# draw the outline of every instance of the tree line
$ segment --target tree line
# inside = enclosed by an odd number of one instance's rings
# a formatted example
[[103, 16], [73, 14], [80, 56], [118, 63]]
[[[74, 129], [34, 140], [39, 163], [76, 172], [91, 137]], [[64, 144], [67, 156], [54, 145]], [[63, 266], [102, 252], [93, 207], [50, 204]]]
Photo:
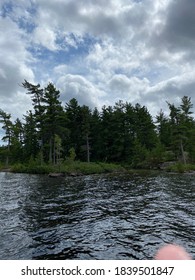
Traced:
[[5, 133], [2, 139], [5, 143], [0, 149], [0, 161], [6, 165], [17, 163], [27, 163], [33, 159], [38, 159], [42, 163], [58, 164], [67, 159], [91, 162], [108, 162], [125, 163], [133, 167], [154, 167], [163, 162], [170, 160], [195, 163], [195, 121], [193, 117], [191, 98], [187, 96], [182, 97], [179, 107], [167, 102], [169, 113], [168, 117], [161, 110], [154, 120], [146, 107], [137, 103], [133, 106], [131, 103], [119, 101], [113, 106], [103, 106], [100, 111], [96, 108], [92, 109], [85, 105], [81, 106], [75, 98], [71, 99], [64, 107], [60, 99], [60, 93], [53, 83], [49, 83], [45, 88], [41, 88], [40, 84], [34, 85], [25, 80], [22, 85], [26, 90], [26, 94], [31, 96], [33, 110], [27, 111], [22, 120], [17, 118], [13, 123], [11, 114], [0, 109], [0, 122]]

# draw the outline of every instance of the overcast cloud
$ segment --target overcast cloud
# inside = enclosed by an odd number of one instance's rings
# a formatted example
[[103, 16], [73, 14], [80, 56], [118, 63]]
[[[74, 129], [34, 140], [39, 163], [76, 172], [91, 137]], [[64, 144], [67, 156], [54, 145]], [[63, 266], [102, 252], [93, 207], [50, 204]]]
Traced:
[[177, 105], [183, 95], [190, 96], [195, 105], [195, 4], [194, 0], [106, 0], [23, 0], [11, 1], [1, 0], [0, 7], [0, 108], [12, 114], [14, 118], [21, 117], [30, 109], [31, 103], [30, 98], [20, 86], [25, 79], [33, 83], [39, 83], [45, 87], [49, 81], [54, 83], [61, 92], [61, 99], [64, 104], [74, 97], [82, 104], [100, 108], [104, 105], [112, 105], [120, 99], [133, 103], [137, 102], [148, 107], [153, 117], [162, 109], [167, 110], [166, 100]]

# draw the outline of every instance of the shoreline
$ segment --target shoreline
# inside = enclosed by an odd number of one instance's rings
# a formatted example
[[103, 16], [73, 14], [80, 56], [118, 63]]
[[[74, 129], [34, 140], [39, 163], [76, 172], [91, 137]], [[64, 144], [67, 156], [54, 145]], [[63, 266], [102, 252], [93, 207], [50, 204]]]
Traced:
[[0, 165], [0, 172], [26, 173], [29, 174], [45, 174], [51, 177], [64, 177], [68, 176], [75, 177], [86, 175], [97, 174], [120, 173], [139, 174], [149, 172], [163, 172], [177, 174], [188, 174], [192, 175], [195, 174], [195, 164], [184, 164], [180, 162], [163, 162], [157, 166], [146, 166], [142, 168], [134, 168], [130, 165], [123, 163], [116, 163], [94, 162], [87, 162], [73, 161], [67, 160], [60, 164], [56, 165], [49, 164], [45, 163], [40, 164], [40, 162], [35, 162], [35, 161], [23, 164], [23, 163], [10, 164], [9, 166]]

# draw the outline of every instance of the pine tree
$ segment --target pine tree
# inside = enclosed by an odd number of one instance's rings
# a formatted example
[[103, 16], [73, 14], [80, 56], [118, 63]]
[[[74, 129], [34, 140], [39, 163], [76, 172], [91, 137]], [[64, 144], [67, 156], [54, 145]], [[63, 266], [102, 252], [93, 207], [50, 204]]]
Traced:
[[83, 144], [82, 134], [82, 130], [81, 125], [82, 127], [81, 107], [80, 106], [75, 98], [72, 98], [65, 106], [65, 114], [67, 119], [67, 123], [66, 127], [68, 130], [68, 138], [66, 142], [66, 152], [68, 155], [68, 151], [72, 148], [74, 148], [77, 158], [77, 159], [81, 159], [82, 157], [82, 148], [81, 148]]
[[191, 98], [184, 96], [181, 100], [182, 104], [178, 107], [177, 107], [173, 104], [171, 104], [167, 102], [170, 112], [171, 137], [171, 141], [172, 149], [175, 153], [176, 159], [180, 159], [180, 157], [185, 165], [187, 161], [186, 156], [186, 152], [188, 151], [189, 147], [189, 142], [191, 131], [192, 129], [193, 131], [193, 119], [191, 116], [192, 112], [190, 111], [193, 106], [191, 102]]
[[155, 130], [155, 126], [153, 122], [152, 117], [145, 106], [141, 106], [140, 104], [136, 104], [134, 109], [135, 115], [135, 134], [137, 139], [140, 143], [143, 146], [147, 149], [150, 150], [155, 147], [155, 146], [157, 142], [157, 135]]
[[30, 111], [25, 115], [24, 116], [24, 127], [23, 125], [24, 133], [24, 157], [27, 162], [30, 158], [31, 158], [35, 159], [39, 152], [41, 144], [41, 140], [38, 139], [37, 129], [36, 118], [30, 109]]
[[15, 162], [23, 162], [23, 153], [24, 149], [23, 148], [24, 138], [24, 134], [23, 125], [19, 118], [18, 117], [14, 123], [13, 123], [12, 127], [13, 133], [12, 131], [11, 144], [11, 149], [12, 161]]
[[55, 148], [55, 137], [57, 134], [59, 138], [62, 135], [64, 123], [63, 124], [64, 118], [63, 108], [62, 106], [60, 100], [59, 102], [60, 94], [60, 93], [55, 87], [52, 83], [49, 83], [47, 87], [44, 89], [44, 93], [43, 98], [45, 106], [44, 105], [45, 111], [43, 120], [44, 124], [43, 132], [44, 138], [44, 143], [49, 146], [49, 156], [46, 149], [46, 156], [49, 160], [50, 163], [55, 163], [56, 161]]
[[30, 83], [25, 80], [23, 84], [22, 82], [22, 86], [26, 89], [27, 89], [27, 94], [31, 95], [32, 103], [34, 110], [34, 114], [36, 122], [37, 136], [39, 142], [41, 158], [41, 164], [43, 161], [43, 157], [44, 137], [43, 133], [44, 123], [44, 114], [45, 110], [44, 101], [44, 92], [40, 85], [41, 84], [34, 85]]
[[85, 153], [86, 151], [86, 159], [89, 164], [90, 161], [90, 149], [91, 151], [90, 143], [91, 125], [91, 111], [88, 106], [84, 105], [81, 108], [81, 128], [83, 143], [82, 147], [84, 151]]
[[4, 124], [3, 125], [2, 127], [5, 131], [5, 136], [1, 139], [6, 142], [7, 142], [6, 157], [6, 163], [5, 161], [6, 166], [8, 166], [10, 157], [11, 138], [13, 133], [13, 124], [11, 120], [11, 114], [7, 114], [7, 113], [0, 109], [0, 123]]
[[90, 144], [91, 157], [93, 161], [101, 161], [104, 156], [103, 146], [102, 148], [103, 143], [101, 133], [102, 133], [101, 118], [100, 113], [96, 107], [92, 112], [91, 119], [90, 137], [90, 141], [91, 145]]

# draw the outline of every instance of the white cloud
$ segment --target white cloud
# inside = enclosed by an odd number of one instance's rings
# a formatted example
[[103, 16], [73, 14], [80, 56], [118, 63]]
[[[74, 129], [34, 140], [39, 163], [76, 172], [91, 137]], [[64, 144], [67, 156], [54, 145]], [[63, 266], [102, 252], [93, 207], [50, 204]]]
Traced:
[[64, 101], [67, 102], [72, 98], [76, 98], [81, 105], [87, 105], [91, 107], [92, 108], [96, 107], [100, 107], [99, 103], [100, 99], [101, 98], [105, 96], [105, 93], [97, 88], [89, 81], [83, 77], [78, 75], [74, 75], [68, 74], [69, 75], [62, 76], [58, 79], [57, 84], [57, 85], [61, 92], [61, 96]]
[[31, 60], [31, 55], [26, 49], [27, 46], [22, 31], [18, 28], [16, 24], [9, 19], [0, 18], [0, 50], [1, 48], [0, 57], [0, 67], [1, 71], [0, 80], [0, 96], [13, 96], [16, 91], [17, 93], [18, 85], [25, 79], [29, 79], [33, 80], [34, 77], [32, 69], [27, 65]]
[[111, 91], [115, 93], [115, 99], [124, 99], [132, 103], [139, 102], [140, 102], [140, 98], [142, 93], [147, 91], [149, 86], [149, 82], [146, 78], [142, 79], [138, 79], [137, 77], [133, 77], [129, 78], [127, 76], [123, 75], [119, 74], [121, 75], [116, 75], [112, 77], [112, 78], [109, 82], [109, 84]]
[[[92, 107], [112, 104], [119, 99], [146, 104], [154, 115], [161, 107], [166, 108], [166, 100], [173, 102], [183, 95], [190, 95], [194, 103], [194, 46], [194, 2], [190, 0], [155, 0], [134, 1], [130, 0], [78, 0], [31, 0], [24, 0], [12, 1], [2, 0], [0, 4], [2, 9], [0, 16], [0, 90], [1, 106], [11, 112], [13, 107], [10, 100], [22, 110], [28, 107], [28, 102], [23, 91], [18, 85], [25, 79], [31, 82], [40, 83], [44, 85], [51, 79], [61, 91], [62, 98], [66, 102], [71, 98], [76, 97], [81, 104], [85, 104]], [[3, 16], [3, 6], [6, 2], [8, 11]]]
[[57, 75], [63, 75], [61, 76], [65, 75], [68, 71], [68, 65], [64, 64], [61, 64], [55, 67], [54, 68], [54, 73]]
[[58, 46], [56, 44], [57, 35], [56, 34], [53, 30], [50, 29], [46, 26], [38, 26], [34, 31], [33, 37], [33, 41], [37, 44], [39, 44], [44, 47], [52, 51], [54, 51], [58, 50]]

